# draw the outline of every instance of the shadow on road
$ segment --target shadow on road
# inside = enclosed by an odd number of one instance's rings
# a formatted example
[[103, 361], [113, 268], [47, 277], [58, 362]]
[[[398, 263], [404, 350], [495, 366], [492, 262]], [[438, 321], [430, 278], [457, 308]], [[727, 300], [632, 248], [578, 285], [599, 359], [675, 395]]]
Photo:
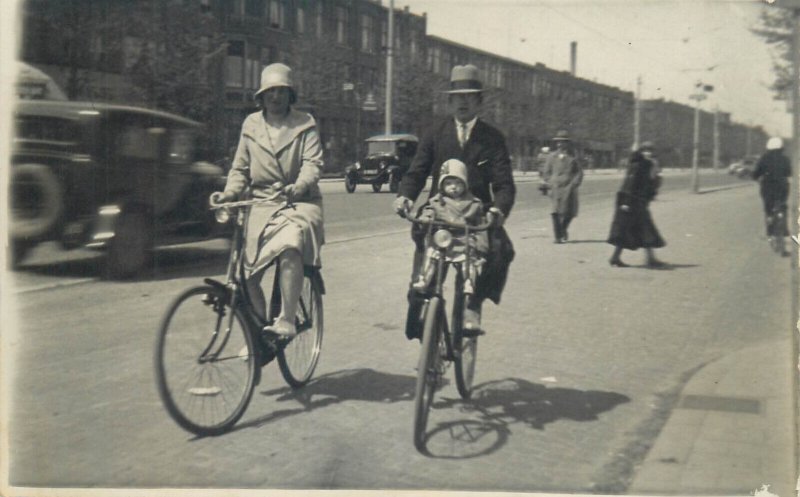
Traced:
[[[135, 282], [151, 280], [161, 280], [193, 276], [202, 277], [224, 273], [228, 254], [227, 250], [182, 246], [178, 248], [159, 249], [155, 252], [152, 263], [135, 276], [122, 282]], [[105, 279], [105, 256], [102, 252], [95, 255], [90, 253], [74, 258], [43, 262], [31, 262], [19, 266], [13, 271], [34, 275], [60, 278], [90, 278]]]
[[603, 244], [608, 242], [605, 240], [585, 240], [578, 239], [574, 240], [568, 240], [562, 243], [569, 244], [581, 244], [588, 243]]
[[622, 268], [618, 268], [618, 270], [639, 269], [643, 269], [653, 271], [669, 271], [677, 269], [694, 268], [700, 266], [696, 264], [686, 264], [672, 263], [664, 262], [662, 266], [651, 267], [645, 264], [637, 265], [631, 265]]
[[237, 425], [234, 430], [259, 427], [286, 417], [347, 401], [362, 401], [388, 403], [413, 400], [416, 379], [412, 376], [388, 374], [368, 369], [355, 369], [336, 372], [321, 376], [300, 389], [294, 390], [288, 387], [260, 392], [262, 396], [276, 396], [276, 402], [295, 401], [300, 407], [275, 411], [259, 418]]
[[599, 414], [611, 410], [620, 404], [630, 402], [630, 398], [619, 393], [599, 391], [584, 391], [566, 388], [552, 388], [514, 377], [486, 383], [476, 386], [469, 401], [464, 401], [459, 398], [440, 398], [433, 403], [433, 409], [457, 408], [463, 413], [469, 415], [469, 419], [439, 423], [428, 435], [426, 441], [426, 454], [435, 458], [464, 459], [492, 453], [502, 447], [510, 434], [510, 425], [521, 424], [542, 431], [547, 424], [564, 419], [575, 421], [596, 421]]

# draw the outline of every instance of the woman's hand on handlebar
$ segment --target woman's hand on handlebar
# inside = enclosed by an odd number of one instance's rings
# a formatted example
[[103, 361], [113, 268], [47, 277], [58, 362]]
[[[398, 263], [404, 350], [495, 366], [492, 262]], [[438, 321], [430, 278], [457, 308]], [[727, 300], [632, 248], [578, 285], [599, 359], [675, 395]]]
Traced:
[[229, 192], [213, 192], [209, 198], [209, 203], [212, 207], [223, 203], [232, 201], [236, 200], [236, 194]]
[[304, 189], [296, 184], [288, 184], [284, 186], [283, 185], [282, 190], [286, 197], [288, 203], [292, 203], [295, 198], [302, 195], [304, 193]]

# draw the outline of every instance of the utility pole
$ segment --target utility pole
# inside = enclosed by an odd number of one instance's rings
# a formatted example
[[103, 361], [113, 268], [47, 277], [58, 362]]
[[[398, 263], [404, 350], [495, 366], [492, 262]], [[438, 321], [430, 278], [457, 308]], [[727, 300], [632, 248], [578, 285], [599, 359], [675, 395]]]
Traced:
[[746, 128], [746, 151], [745, 156], [750, 156], [751, 154], [751, 133], [752, 123], [748, 122], [748, 124]]
[[714, 170], [718, 169], [720, 148], [719, 137], [719, 111], [718, 106], [715, 106], [714, 115], [713, 142], [713, 151], [712, 162], [713, 160], [712, 169]]
[[641, 76], [637, 76], [637, 81], [635, 98], [634, 105], [634, 127], [633, 150], [638, 150], [640, 142], [640, 128], [641, 124], [640, 120], [641, 106]]
[[387, 43], [386, 80], [385, 123], [385, 133], [388, 134], [392, 133], [392, 104], [393, 94], [392, 90], [393, 86], [393, 66], [394, 30], [394, 0], [389, 0], [388, 24]]

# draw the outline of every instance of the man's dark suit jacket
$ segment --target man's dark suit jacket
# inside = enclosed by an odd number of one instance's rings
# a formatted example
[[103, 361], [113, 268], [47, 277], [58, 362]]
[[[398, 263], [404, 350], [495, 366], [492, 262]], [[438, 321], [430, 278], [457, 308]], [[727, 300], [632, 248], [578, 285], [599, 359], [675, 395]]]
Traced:
[[[507, 218], [514, 203], [516, 190], [513, 179], [510, 160], [503, 135], [497, 129], [480, 119], [477, 120], [463, 149], [458, 142], [455, 122], [452, 117], [440, 122], [424, 135], [414, 158], [399, 187], [399, 195], [415, 200], [424, 187], [428, 176], [432, 177], [432, 187], [428, 197], [437, 194], [441, 165], [448, 159], [459, 159], [467, 165], [469, 188], [473, 195], [482, 201], [486, 209], [493, 206], [499, 208]], [[486, 266], [476, 282], [476, 297], [480, 300], [488, 298], [498, 304], [504, 287], [509, 266], [514, 257], [513, 245], [502, 227], [490, 233], [490, 247]], [[424, 230], [412, 230], [412, 236], [419, 250], [423, 249]]]
[[424, 187], [428, 176], [432, 176], [433, 181], [430, 196], [437, 194], [441, 163], [453, 158], [461, 160], [467, 165], [469, 187], [472, 194], [482, 200], [486, 208], [496, 206], [508, 217], [514, 202], [515, 191], [510, 160], [503, 135], [495, 128], [480, 119], [476, 121], [469, 138], [463, 150], [459, 144], [454, 119], [448, 118], [435, 125], [423, 138], [416, 154], [400, 185], [399, 194], [415, 200]]

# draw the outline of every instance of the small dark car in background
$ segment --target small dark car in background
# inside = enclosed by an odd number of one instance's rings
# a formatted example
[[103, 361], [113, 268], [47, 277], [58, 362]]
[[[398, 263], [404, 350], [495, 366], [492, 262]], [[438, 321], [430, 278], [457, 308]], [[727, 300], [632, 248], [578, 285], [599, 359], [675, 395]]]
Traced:
[[15, 125], [9, 182], [11, 201], [9, 232], [12, 265], [19, 263], [31, 249], [41, 242], [57, 241], [66, 249], [82, 247], [105, 250], [105, 276], [116, 279], [132, 276], [146, 266], [153, 249], [158, 245], [197, 241], [223, 234], [208, 207], [209, 194], [224, 187], [224, 170], [217, 165], [197, 160], [198, 138], [202, 130], [199, 123], [171, 114], [141, 108], [88, 102], [36, 101], [18, 101], [14, 111]]
[[345, 168], [345, 185], [347, 193], [354, 193], [357, 184], [370, 184], [374, 192], [379, 192], [384, 184], [388, 183], [390, 192], [396, 193], [403, 175], [407, 170], [417, 150], [418, 138], [410, 134], [389, 134], [374, 136], [365, 140], [366, 148], [366, 156]]
[[755, 167], [759, 157], [755, 156], [748, 156], [731, 164], [728, 169], [728, 173], [744, 179], [749, 179], [755, 169]]

